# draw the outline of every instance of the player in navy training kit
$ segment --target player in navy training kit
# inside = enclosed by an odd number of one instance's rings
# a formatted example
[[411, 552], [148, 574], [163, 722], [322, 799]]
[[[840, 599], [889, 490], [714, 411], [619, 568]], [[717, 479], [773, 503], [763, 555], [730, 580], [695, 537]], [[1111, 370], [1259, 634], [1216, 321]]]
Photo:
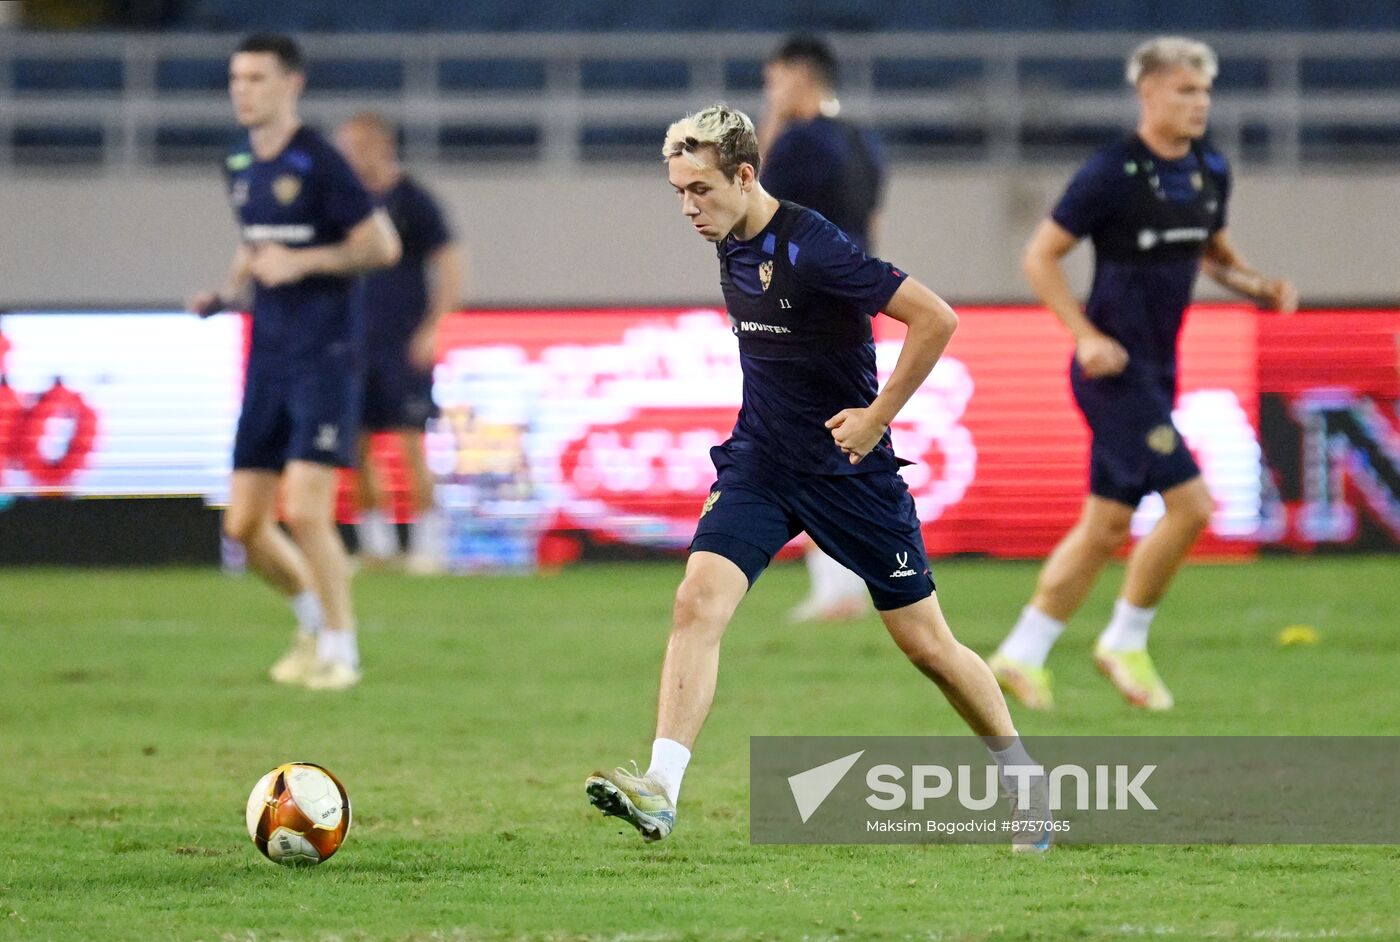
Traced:
[[435, 199], [406, 173], [398, 160], [394, 130], [381, 116], [367, 112], [356, 116], [337, 129], [336, 143], [364, 185], [390, 216], [403, 245], [403, 256], [395, 266], [364, 276], [359, 297], [366, 323], [366, 369], [356, 486], [360, 517], [357, 529], [362, 559], [383, 563], [399, 554], [398, 536], [386, 511], [387, 499], [373, 467], [369, 434], [392, 431], [398, 438], [408, 476], [412, 509], [406, 569], [421, 574], [443, 571], [445, 564], [445, 521], [434, 500], [434, 480], [423, 449], [426, 423], [438, 413], [432, 397], [432, 370], [436, 360], [438, 327], [443, 317], [460, 303], [464, 280], [462, 258]]
[[[797, 36], [785, 41], [764, 66], [765, 115], [759, 130], [762, 186], [779, 200], [788, 200], [819, 213], [845, 233], [858, 248], [869, 254], [885, 177], [884, 161], [877, 140], [838, 115], [841, 107], [835, 96], [837, 65], [829, 46], [819, 39]], [[811, 584], [806, 598], [789, 614], [793, 621], [849, 619], [865, 615], [870, 605], [863, 580], [828, 556], [814, 543], [808, 543], [805, 556]]]
[[[1047, 559], [1029, 605], [990, 661], [1001, 685], [1028, 706], [1045, 710], [1054, 704], [1049, 674], [1043, 666], [1048, 652], [1110, 558], [1127, 538], [1132, 514], [1145, 494], [1160, 492], [1166, 513], [1132, 551], [1112, 620], [1095, 645], [1095, 663], [1134, 706], [1164, 711], [1174, 702], [1146, 652], [1147, 633], [1158, 602], [1213, 511], [1213, 502], [1194, 459], [1171, 421], [1177, 386], [1176, 347], [1183, 318], [1200, 267], [1220, 284], [1285, 313], [1296, 306], [1296, 294], [1288, 280], [1264, 278], [1244, 263], [1225, 230], [1231, 178], [1225, 157], [1202, 142], [1217, 63], [1209, 46], [1172, 36], [1144, 43], [1130, 57], [1127, 73], [1139, 96], [1142, 116], [1135, 134], [1096, 153], [1075, 176], [1049, 218], [1042, 222], [1025, 251], [1024, 270], [1037, 295], [1069, 329], [1077, 342], [1070, 377], [1075, 399], [1091, 429], [1090, 492], [1078, 522]], [[1096, 266], [1088, 304], [1082, 312], [1060, 269], [1060, 260], [1084, 236], [1093, 241]]]
[[[722, 634], [747, 591], [782, 546], [803, 530], [838, 562], [861, 574], [891, 636], [914, 664], [936, 683], [1002, 766], [1030, 764], [990, 669], [954, 638], [939, 608], [912, 499], [898, 474], [888, 426], [936, 363], [956, 328], [957, 316], [935, 293], [882, 260], [866, 256], [835, 226], [811, 210], [772, 198], [759, 183], [757, 138], [747, 115], [716, 105], [670, 126], [663, 151], [682, 212], [698, 234], [716, 245], [724, 298], [739, 345], [743, 380], [742, 406], [730, 439], [710, 452], [719, 476], [705, 502], [674, 606], [673, 625], [662, 670], [652, 765], [640, 776], [621, 769], [591, 775], [585, 785], [592, 804], [631, 823], [650, 841], [670, 833], [683, 774], [714, 695]], [[909, 327], [899, 359], [883, 390], [877, 390], [871, 319], [881, 310]], [[1041, 851], [1049, 847], [1049, 827], [1017, 832], [1016, 849]], [[1043, 821], [1044, 807], [1032, 804], [1027, 821]]]
[[[300, 52], [292, 39], [261, 34], [245, 40], [230, 60], [229, 90], [238, 121], [249, 133], [225, 163], [229, 197], [241, 226], [241, 239], [223, 290], [192, 296], [188, 308], [204, 315], [246, 306], [250, 284], [253, 335], [235, 444], [229, 506], [224, 517], [225, 533], [245, 546], [250, 566], [291, 601], [299, 625], [292, 647], [272, 668], [273, 680], [321, 689], [344, 689], [360, 679], [347, 558], [333, 519], [336, 468], [352, 465], [358, 420], [362, 331], [351, 314], [352, 279], [361, 272], [395, 262], [400, 241], [343, 159], [323, 137], [300, 124], [296, 103], [304, 84]], [[278, 487], [289, 537], [277, 525]]]

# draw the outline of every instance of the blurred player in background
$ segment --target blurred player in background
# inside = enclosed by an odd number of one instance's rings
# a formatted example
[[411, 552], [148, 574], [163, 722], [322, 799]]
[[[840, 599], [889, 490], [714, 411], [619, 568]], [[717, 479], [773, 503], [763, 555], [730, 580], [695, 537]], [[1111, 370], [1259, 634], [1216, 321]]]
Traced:
[[[1203, 142], [1217, 62], [1214, 51], [1200, 42], [1167, 36], [1142, 44], [1130, 57], [1126, 73], [1141, 103], [1137, 133], [1096, 153], [1075, 176], [1049, 218], [1041, 222], [1024, 253], [1024, 271], [1038, 298], [1068, 327], [1076, 343], [1070, 376], [1075, 398], [1091, 429], [1090, 492], [1078, 521], [1046, 560], [1029, 605], [990, 661], [1001, 685], [1028, 706], [1045, 710], [1053, 705], [1051, 677], [1044, 664], [1049, 651], [1109, 560], [1128, 537], [1131, 515], [1145, 494], [1160, 492], [1166, 513], [1132, 551], [1111, 622], [1096, 641], [1094, 661], [1130, 704], [1155, 710], [1169, 709], [1174, 702], [1146, 651], [1148, 631], [1161, 597], [1213, 512], [1213, 503], [1196, 463], [1171, 420], [1177, 385], [1176, 350], [1182, 321], [1200, 267], [1221, 284], [1268, 307], [1291, 312], [1297, 297], [1289, 280], [1265, 278], [1246, 264], [1229, 239], [1226, 224], [1231, 178], [1225, 157]], [[1063, 273], [1060, 260], [1086, 235], [1093, 241], [1096, 266], [1087, 308], [1081, 309]]]
[[433, 197], [404, 171], [398, 159], [395, 131], [380, 115], [363, 112], [339, 127], [335, 142], [369, 192], [393, 222], [404, 248], [398, 264], [365, 275], [360, 286], [367, 332], [365, 384], [355, 491], [361, 515], [357, 528], [362, 559], [381, 564], [397, 556], [400, 548], [390, 503], [373, 465], [370, 435], [392, 431], [398, 438], [407, 473], [412, 512], [406, 569], [419, 575], [444, 571], [446, 559], [446, 522], [434, 499], [434, 480], [425, 458], [424, 433], [427, 422], [438, 414], [432, 398], [432, 371], [436, 356], [438, 327], [443, 317], [460, 303], [464, 279], [462, 256]]
[[[797, 36], [788, 39], [764, 65], [765, 116], [759, 130], [762, 186], [777, 199], [793, 201], [820, 214], [841, 229], [862, 252], [873, 252], [873, 237], [886, 174], [883, 156], [876, 139], [839, 115], [840, 106], [835, 93], [839, 67], [828, 44], [814, 37]], [[791, 613], [793, 621], [838, 620], [863, 616], [869, 607], [867, 589], [860, 577], [833, 560], [812, 542], [808, 544], [805, 556], [811, 583], [809, 594]]]
[[[992, 673], [980, 658], [954, 638], [938, 605], [913, 500], [899, 475], [888, 426], [938, 361], [958, 322], [954, 312], [929, 289], [885, 262], [862, 253], [838, 228], [809, 209], [771, 197], [758, 182], [758, 141], [747, 115], [717, 105], [670, 126], [663, 151], [682, 212], [699, 236], [717, 245], [723, 294], [739, 345], [744, 382], [742, 408], [729, 441], [711, 450], [718, 477], [701, 512], [683, 580], [675, 596], [672, 630], [662, 668], [657, 724], [651, 764], [643, 775], [620, 769], [590, 775], [585, 788], [593, 805], [632, 824], [651, 842], [671, 832], [683, 775], [714, 696], [722, 635], [743, 597], [780, 549], [803, 530], [834, 558], [861, 575], [891, 637], [914, 664], [936, 683], [973, 732], [984, 738], [1000, 766], [1030, 764]], [[881, 310], [909, 327], [894, 371], [878, 395], [871, 319]], [[1018, 830], [1016, 850], [1047, 850], [1049, 828]], [[1044, 807], [1033, 804], [1025, 821], [1043, 821]]]
[[[258, 34], [244, 41], [230, 60], [229, 89], [237, 120], [248, 133], [225, 162], [229, 198], [241, 225], [241, 239], [222, 290], [192, 296], [188, 308], [205, 315], [225, 309], [245, 309], [251, 287], [252, 335], [241, 413], [235, 440], [229, 506], [224, 517], [225, 533], [245, 546], [250, 566], [291, 601], [299, 626], [291, 649], [271, 668], [274, 681], [322, 689], [343, 689], [359, 682], [360, 672], [347, 557], [333, 515], [337, 468], [352, 465], [359, 419], [361, 330], [352, 313], [352, 287], [358, 273], [394, 263], [401, 253], [398, 236], [338, 152], [319, 134], [301, 124], [296, 104], [305, 82], [300, 51], [290, 37]], [[277, 524], [278, 498], [290, 537]]]

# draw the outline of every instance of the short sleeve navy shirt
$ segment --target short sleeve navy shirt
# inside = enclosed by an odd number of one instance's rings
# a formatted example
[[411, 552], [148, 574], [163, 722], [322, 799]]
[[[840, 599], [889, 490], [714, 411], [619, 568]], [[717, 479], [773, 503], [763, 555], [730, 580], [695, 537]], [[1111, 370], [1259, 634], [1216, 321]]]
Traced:
[[1095, 273], [1085, 313], [1097, 328], [1125, 345], [1132, 361], [1130, 369], [1149, 369], [1165, 382], [1174, 379], [1177, 340], [1198, 272], [1200, 257], [1211, 234], [1225, 227], [1231, 180], [1227, 158], [1210, 147], [1200, 146], [1179, 160], [1166, 160], [1150, 154], [1137, 138], [1129, 138], [1100, 150], [1075, 174], [1050, 217], [1072, 235], [1092, 238], [1095, 248]]
[[897, 465], [888, 434], [861, 464], [853, 466], [835, 444], [824, 422], [843, 409], [868, 407], [878, 393], [871, 318], [883, 309], [907, 276], [887, 262], [864, 254], [840, 229], [815, 212], [784, 201], [765, 229], [749, 240], [726, 239], [719, 247], [727, 308], [739, 343], [744, 385], [741, 413], [727, 445], [734, 454], [752, 453], [770, 463], [813, 474], [852, 474], [894, 469]]
[[363, 279], [362, 294], [367, 325], [367, 350], [370, 357], [402, 357], [408, 342], [426, 314], [429, 300], [429, 260], [433, 253], [451, 242], [452, 236], [439, 205], [423, 187], [409, 177], [403, 177], [380, 201], [397, 230], [403, 247], [401, 260], [394, 266], [368, 273]]
[[881, 201], [886, 173], [884, 156], [877, 139], [845, 122], [824, 116], [789, 126], [777, 139], [762, 162], [760, 180], [766, 190], [779, 199], [788, 200], [816, 211], [844, 231], [860, 249], [869, 250], [870, 222]]
[[[374, 210], [372, 200], [342, 156], [317, 132], [304, 126], [298, 129], [284, 149], [269, 161], [257, 160], [246, 136], [226, 159], [225, 175], [230, 199], [239, 223], [244, 244], [276, 243], [295, 249], [339, 243]], [[312, 276], [292, 284], [270, 288], [254, 284], [253, 333], [249, 370], [293, 371], [315, 366], [328, 359], [353, 357], [363, 337], [352, 304], [353, 277]]]

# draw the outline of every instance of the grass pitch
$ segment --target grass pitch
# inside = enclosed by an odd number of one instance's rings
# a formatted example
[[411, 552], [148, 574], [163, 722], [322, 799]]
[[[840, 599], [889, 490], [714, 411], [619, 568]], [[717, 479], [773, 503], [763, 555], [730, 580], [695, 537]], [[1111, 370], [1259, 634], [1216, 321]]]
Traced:
[[[386, 574], [361, 576], [356, 586], [367, 681], [342, 696], [278, 688], [264, 679], [292, 624], [285, 606], [256, 582], [207, 571], [0, 571], [0, 939], [693, 940], [1330, 939], [1400, 939], [1400, 849], [1392, 847], [1061, 847], [1043, 859], [1014, 858], [1004, 847], [760, 847], [747, 843], [747, 737], [752, 734], [957, 734], [963, 730], [937, 692], [902, 659], [874, 617], [853, 625], [788, 627], [781, 616], [805, 588], [799, 567], [774, 568], [744, 604], [726, 640], [717, 702], [686, 781], [676, 834], [653, 846], [586, 805], [581, 782], [593, 768], [648, 758], [656, 680], [680, 563], [579, 567], [551, 577], [417, 580]], [[1393, 734], [1400, 725], [1400, 579], [1395, 558], [1323, 558], [1187, 568], [1154, 627], [1153, 652], [1179, 703], [1169, 715], [1134, 712], [1093, 672], [1088, 650], [1110, 607], [1119, 574], [1112, 570], [1052, 656], [1060, 708], [1051, 716], [1014, 711], [1024, 734]], [[284, 871], [259, 856], [244, 833], [246, 793], [263, 772], [288, 758], [325, 763], [348, 785], [356, 817], [347, 845], [325, 866]], [[942, 602], [959, 636], [986, 654], [1014, 619], [1035, 578], [1031, 563], [936, 562]], [[1315, 647], [1279, 648], [1278, 631], [1297, 622], [1316, 626], [1323, 640]]]

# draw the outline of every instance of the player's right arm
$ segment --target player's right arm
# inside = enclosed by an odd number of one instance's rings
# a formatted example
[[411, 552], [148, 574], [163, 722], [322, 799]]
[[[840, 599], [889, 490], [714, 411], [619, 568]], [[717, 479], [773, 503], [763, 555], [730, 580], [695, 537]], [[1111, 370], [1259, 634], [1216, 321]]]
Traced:
[[262, 286], [271, 288], [294, 283], [311, 276], [348, 277], [395, 264], [402, 255], [401, 239], [383, 208], [372, 211], [350, 229], [342, 241], [327, 245], [293, 249], [278, 243], [263, 243], [249, 254], [249, 272]]
[[1070, 332], [1076, 343], [1076, 358], [1087, 377], [1096, 378], [1118, 375], [1127, 367], [1128, 355], [1120, 343], [1099, 331], [1087, 317], [1070, 287], [1062, 266], [1062, 259], [1080, 240], [1050, 217], [1040, 223], [1023, 253], [1021, 270], [1039, 301], [1053, 313]]
[[186, 310], [202, 317], [207, 317], [225, 310], [245, 309], [250, 305], [249, 288], [251, 284], [251, 249], [245, 244], [240, 244], [234, 253], [223, 287], [216, 291], [202, 291], [189, 296], [185, 301]]
[[429, 286], [429, 298], [424, 318], [409, 340], [409, 358], [412, 365], [421, 370], [431, 370], [436, 358], [438, 329], [445, 316], [457, 307], [463, 297], [467, 275], [465, 254], [455, 242], [446, 242], [433, 251], [426, 260]]
[[880, 441], [903, 407], [927, 378], [950, 341], [959, 323], [955, 311], [940, 297], [914, 278], [905, 278], [884, 307], [885, 315], [904, 324], [907, 329], [895, 366], [882, 389], [868, 407], [844, 409], [826, 422], [836, 444], [853, 464], [858, 464]]

